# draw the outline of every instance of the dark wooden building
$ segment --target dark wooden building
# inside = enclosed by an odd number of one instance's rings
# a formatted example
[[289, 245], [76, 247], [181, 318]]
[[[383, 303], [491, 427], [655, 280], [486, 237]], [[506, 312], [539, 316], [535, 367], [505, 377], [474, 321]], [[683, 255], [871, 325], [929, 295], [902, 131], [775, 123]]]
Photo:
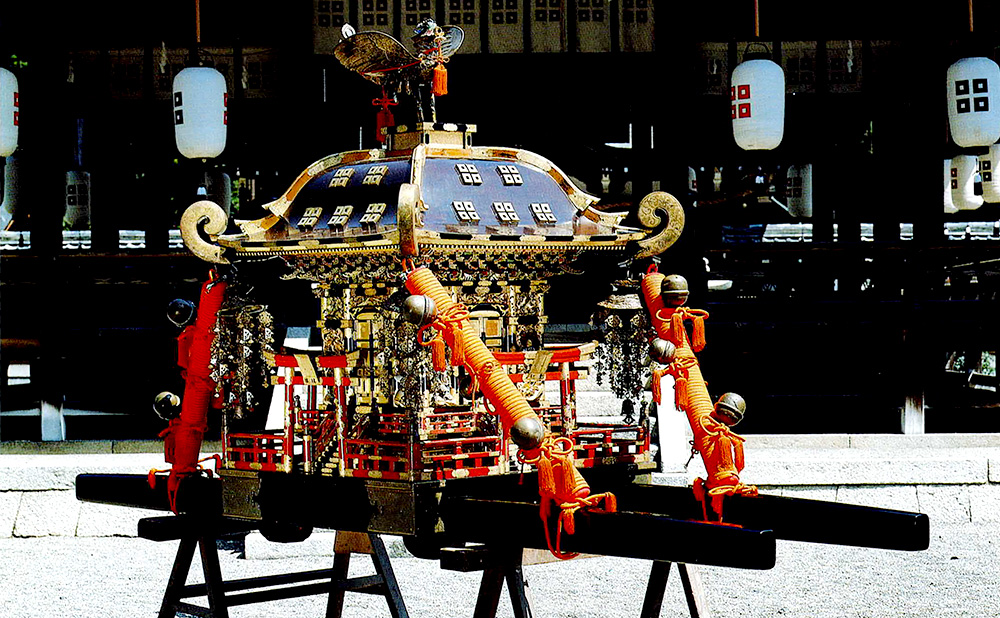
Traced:
[[[963, 2], [843, 2], [807, 5], [789, 0], [760, 0], [755, 22], [754, 0], [688, 3], [647, 0], [296, 0], [257, 4], [212, 0], [188, 0], [167, 3], [78, 3], [59, 7], [7, 2], [0, 10], [0, 64], [13, 71], [20, 83], [20, 146], [6, 164], [17, 168], [17, 206], [4, 238], [0, 276], [4, 411], [20, 408], [19, 398], [40, 396], [58, 407], [118, 414], [68, 417], [68, 438], [154, 437], [160, 425], [149, 410], [153, 394], [176, 386], [173, 331], [162, 310], [175, 297], [194, 298], [207, 266], [171, 242], [169, 233], [200, 187], [227, 198], [235, 218], [252, 219], [310, 163], [332, 152], [375, 147], [375, 87], [340, 66], [332, 55], [343, 22], [405, 38], [426, 15], [466, 29], [466, 46], [449, 62], [450, 93], [438, 100], [439, 119], [478, 125], [477, 144], [518, 146], [544, 155], [608, 204], [632, 205], [655, 188], [680, 196], [689, 216], [682, 240], [662, 256], [661, 268], [685, 275], [692, 284], [691, 304], [709, 310], [708, 346], [701, 357], [712, 391], [739, 391], [750, 404], [743, 432], [899, 432], [909, 411], [909, 431], [1000, 431], [995, 362], [1000, 336], [1000, 204], [944, 214], [942, 161], [962, 152], [948, 135], [944, 72], [956, 59], [972, 55], [996, 59], [1000, 50], [1000, 4]], [[195, 54], [227, 75], [230, 119], [227, 149], [211, 162], [184, 160], [173, 144], [170, 80]], [[774, 151], [741, 151], [734, 142], [729, 113], [729, 74], [753, 42], [767, 45], [786, 77], [785, 138]], [[568, 276], [554, 283], [553, 323], [586, 323], [594, 304], [610, 292]], [[86, 172], [90, 230], [82, 246], [63, 234], [68, 172]], [[307, 325], [316, 303], [308, 289], [274, 278], [277, 316], [289, 325]], [[812, 164], [812, 217], [794, 217], [786, 208], [785, 179], [789, 166]], [[4, 414], [0, 431], [3, 440], [39, 438], [37, 418]], [[7, 365], [31, 361], [33, 395], [7, 384]], [[141, 230], [143, 240], [131, 248], [120, 230]]]

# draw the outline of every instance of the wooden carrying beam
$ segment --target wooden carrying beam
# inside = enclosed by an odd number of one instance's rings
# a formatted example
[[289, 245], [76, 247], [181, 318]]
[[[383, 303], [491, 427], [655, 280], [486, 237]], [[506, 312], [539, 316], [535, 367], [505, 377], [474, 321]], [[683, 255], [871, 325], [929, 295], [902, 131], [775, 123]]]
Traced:
[[[889, 549], [919, 551], [929, 547], [929, 520], [924, 514], [803, 499], [769, 496], [726, 498], [726, 524], [701, 522], [702, 510], [689, 488], [639, 484], [585, 469], [594, 491], [613, 491], [617, 497], [619, 513], [576, 512], [576, 534], [560, 536], [563, 551], [667, 561], [765, 570], [774, 566], [776, 539]], [[394, 532], [435, 542], [434, 527], [440, 517], [449, 542], [473, 542], [543, 549], [548, 547], [536, 497], [530, 490], [536, 486], [535, 474], [515, 475], [449, 481], [442, 489], [437, 483], [379, 483], [376, 488], [390, 493], [372, 498], [374, 489], [363, 480], [320, 477], [294, 479], [275, 473], [260, 476], [264, 482], [256, 498], [265, 517], [304, 526], [368, 532], [395, 522], [379, 515], [391, 504], [393, 509], [411, 510], [413, 531]], [[159, 476], [155, 489], [150, 489], [145, 475], [79, 475], [76, 494], [80, 500], [163, 510], [168, 510], [164, 480]], [[186, 481], [177, 497], [180, 510], [209, 518], [222, 515], [221, 481], [195, 477]], [[719, 547], [742, 547], [740, 552], [719, 552]], [[409, 486], [413, 493], [395, 493]]]

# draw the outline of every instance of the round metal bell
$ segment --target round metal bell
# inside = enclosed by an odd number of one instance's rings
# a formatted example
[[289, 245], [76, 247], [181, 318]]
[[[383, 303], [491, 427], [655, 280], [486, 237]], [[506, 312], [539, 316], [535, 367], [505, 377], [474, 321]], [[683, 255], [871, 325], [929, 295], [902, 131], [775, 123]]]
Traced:
[[733, 426], [739, 423], [743, 419], [746, 409], [746, 403], [742, 396], [729, 392], [722, 395], [715, 405], [714, 412], [714, 416], [720, 421], [729, 426]]
[[666, 340], [659, 338], [655, 338], [650, 342], [648, 352], [651, 359], [656, 362], [662, 364], [669, 364], [673, 362], [676, 349], [674, 344]]
[[432, 322], [436, 316], [436, 307], [434, 301], [429, 297], [425, 295], [409, 295], [403, 303], [402, 310], [404, 319], [418, 327], [424, 326]]
[[153, 409], [158, 416], [165, 421], [169, 421], [179, 416], [181, 409], [181, 401], [180, 397], [173, 393], [168, 391], [163, 391], [154, 397]]
[[184, 327], [192, 321], [195, 315], [195, 306], [192, 302], [182, 299], [174, 299], [168, 304], [167, 311], [167, 317], [176, 327]]
[[680, 275], [673, 274], [665, 277], [661, 284], [661, 295], [665, 305], [675, 307], [684, 305], [687, 302], [689, 294], [689, 287], [686, 278]]
[[526, 416], [521, 418], [514, 423], [510, 430], [510, 439], [522, 449], [534, 449], [540, 447], [545, 435], [545, 430], [538, 419]]
[[468, 398], [472, 398], [478, 391], [477, 385], [473, 382], [472, 377], [468, 375], [464, 375], [460, 380], [459, 387], [461, 394]]

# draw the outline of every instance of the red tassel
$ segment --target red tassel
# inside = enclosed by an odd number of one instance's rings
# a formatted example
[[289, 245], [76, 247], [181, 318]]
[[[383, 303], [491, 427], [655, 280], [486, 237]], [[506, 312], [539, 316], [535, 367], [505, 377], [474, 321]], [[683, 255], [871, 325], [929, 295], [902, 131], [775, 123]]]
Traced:
[[443, 64], [439, 62], [434, 69], [432, 84], [432, 91], [435, 96], [442, 96], [448, 94], [447, 85], [447, 71]]
[[443, 371], [447, 368], [446, 351], [446, 345], [440, 336], [431, 342], [432, 356], [432, 364], [435, 371]]
[[455, 366], [465, 365], [465, 334], [463, 330], [456, 328], [454, 332], [454, 342], [452, 348], [452, 364]]
[[706, 346], [704, 318], [700, 317], [695, 317], [693, 320], [692, 347], [693, 351], [699, 352]]
[[372, 104], [380, 108], [376, 116], [376, 139], [381, 143], [385, 143], [386, 139], [383, 129], [395, 126], [394, 117], [389, 107], [398, 104], [394, 100], [388, 97], [383, 88], [382, 97], [373, 99]]
[[662, 404], [662, 390], [661, 381], [665, 374], [666, 376], [666, 371], [658, 369], [652, 371], [651, 388], [653, 399], [657, 404]]
[[540, 492], [555, 495], [556, 491], [555, 482], [552, 464], [548, 459], [542, 456], [536, 464], [538, 471], [538, 484]]
[[[562, 525], [562, 529], [567, 535], [571, 535], [575, 534], [575, 520], [573, 512], [563, 509], [559, 516], [559, 520]], [[559, 539], [557, 539], [557, 551], [559, 551]], [[571, 557], [576, 555], [575, 553]]]
[[686, 410], [688, 401], [687, 398], [687, 378], [679, 376], [675, 380], [675, 404], [678, 409]]
[[683, 321], [683, 315], [680, 313], [674, 313], [671, 317], [671, 338], [674, 340], [671, 342], [678, 346], [682, 345], [685, 337], [685, 329]]
[[384, 143], [386, 139], [383, 129], [390, 127], [395, 126], [394, 117], [391, 111], [386, 107], [378, 111], [376, 120], [377, 122], [376, 130], [377, 134], [377, 139], [380, 143]]

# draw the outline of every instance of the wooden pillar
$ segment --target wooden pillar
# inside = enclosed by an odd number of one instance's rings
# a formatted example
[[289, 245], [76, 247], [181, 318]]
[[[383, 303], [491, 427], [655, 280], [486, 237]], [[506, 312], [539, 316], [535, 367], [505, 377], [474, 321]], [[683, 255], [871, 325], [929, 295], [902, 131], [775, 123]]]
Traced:
[[[31, 252], [40, 257], [34, 275], [40, 285], [34, 286], [32, 302], [39, 314], [55, 316], [38, 332], [39, 350], [37, 363], [32, 363], [31, 381], [37, 384], [40, 402], [42, 439], [57, 441], [66, 439], [66, 429], [62, 412], [64, 395], [59, 377], [63, 369], [61, 361], [68, 323], [62, 314], [67, 302], [59, 279], [64, 276], [57, 261], [62, 248], [62, 219], [65, 208], [65, 183], [72, 143], [68, 120], [64, 106], [67, 54], [58, 42], [62, 37], [39, 38], [25, 45], [21, 52], [28, 64], [18, 74], [20, 95], [19, 182], [18, 220], [31, 231]], [[23, 215], [31, 216], [26, 222]]]
[[[38, 47], [28, 48], [28, 65], [18, 74], [20, 94], [19, 169], [20, 198], [18, 202], [19, 220], [31, 230], [31, 251], [37, 255], [51, 256], [61, 252], [61, 227], [65, 204], [65, 174], [68, 168], [71, 141], [63, 101], [67, 55], [61, 48], [38, 43]], [[30, 220], [24, 221], [23, 214], [29, 214]]]
[[157, 53], [156, 43], [160, 40], [149, 33], [144, 50], [143, 65], [142, 121], [149, 124], [148, 130], [140, 131], [138, 137], [141, 142], [140, 150], [143, 154], [142, 180], [138, 183], [137, 190], [141, 202], [143, 225], [145, 232], [145, 250], [149, 253], [164, 253], [168, 251], [170, 222], [169, 211], [169, 193], [164, 189], [168, 180], [166, 175], [172, 150], [172, 143], [163, 141], [166, 132], [158, 128], [167, 124], [169, 116], [165, 105], [157, 100], [155, 87], [156, 63], [153, 56]]
[[117, 182], [121, 172], [117, 167], [115, 148], [118, 129], [114, 112], [111, 88], [110, 52], [106, 49], [101, 49], [92, 82], [88, 84], [91, 121], [88, 144], [91, 164], [91, 208], [92, 252], [113, 253], [118, 251], [118, 206], [122, 189]]
[[902, 417], [902, 432], [905, 434], [921, 434], [925, 433], [925, 416], [924, 395], [923, 388], [915, 387], [905, 394], [905, 400]]
[[[927, 249], [943, 243], [942, 164], [946, 130], [946, 98], [942, 96], [911, 97], [908, 105], [903, 107], [909, 129], [903, 136], [898, 152], [908, 160], [911, 183], [906, 183], [907, 188], [898, 197], [910, 210], [914, 227], [911, 254], [900, 274], [903, 301], [908, 319], [901, 325], [903, 341], [903, 374], [907, 377], [904, 386], [902, 432], [907, 433], [923, 433], [925, 428], [924, 388], [941, 360], [936, 357], [934, 343], [940, 336], [932, 321], [927, 320], [916, 310], [921, 302], [927, 299], [937, 282], [928, 276]], [[900, 69], [906, 71], [907, 83], [915, 92], [941, 92], [941, 76], [945, 74], [948, 63], [943, 43], [933, 28], [927, 27], [922, 34], [904, 42], [906, 62]]]

